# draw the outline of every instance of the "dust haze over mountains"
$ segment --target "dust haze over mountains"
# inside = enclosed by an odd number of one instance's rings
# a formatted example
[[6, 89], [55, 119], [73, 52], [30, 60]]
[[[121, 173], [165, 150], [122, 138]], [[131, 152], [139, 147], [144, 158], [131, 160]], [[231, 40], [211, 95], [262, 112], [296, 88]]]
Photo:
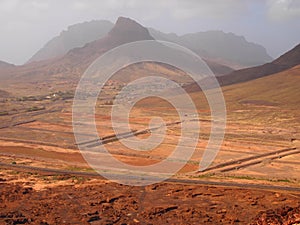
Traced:
[[[29, 62], [22, 66], [13, 66], [3, 62], [2, 71], [0, 75], [3, 79], [8, 79], [12, 81], [16, 79], [20, 81], [21, 79], [30, 78], [31, 82], [46, 80], [50, 78], [56, 79], [60, 77], [62, 79], [74, 79], [86, 69], [98, 57], [108, 51], [123, 44], [137, 41], [159, 39], [174, 42], [184, 46], [199, 54], [206, 62], [216, 76], [220, 76], [231, 73], [233, 70], [248, 67], [260, 65], [273, 61], [262, 46], [247, 42], [244, 38], [235, 35], [231, 33], [217, 32], [201, 32], [193, 34], [181, 36], [163, 33], [152, 29], [148, 29], [130, 18], [119, 17], [115, 24], [111, 24], [106, 21], [95, 21], [78, 24], [70, 27], [59, 35], [51, 40], [31, 58]], [[225, 53], [230, 52], [230, 54]]]
[[119, 17], [114, 25], [107, 21], [94, 21], [73, 25], [56, 37], [51, 40], [31, 58], [29, 62], [22, 66], [16, 66], [3, 62], [0, 63], [0, 77], [4, 80], [10, 81], [12, 84], [17, 81], [30, 79], [31, 82], [40, 82], [52, 79], [54, 85], [57, 80], [77, 80], [80, 74], [82, 74], [94, 60], [108, 51], [124, 44], [144, 40], [152, 40], [156, 39], [174, 42], [184, 46], [199, 54], [218, 78], [221, 85], [225, 85], [242, 82], [277, 73], [293, 67], [299, 65], [299, 45], [274, 61], [262, 46], [252, 43], [247, 42], [243, 37], [237, 36], [231, 33], [226, 33], [219, 31], [201, 32], [193, 34], [178, 36], [174, 34], [166, 34], [153, 29], [148, 29], [134, 20], [124, 17]]
[[[272, 61], [272, 59], [267, 53], [264, 47], [256, 44], [247, 42], [245, 38], [231, 33], [225, 33], [221, 31], [215, 31], [201, 32], [179, 36], [175, 34], [167, 34], [159, 31], [152, 28], [148, 28], [151, 39], [167, 41], [176, 43], [190, 49], [202, 57], [219, 64], [237, 69], [247, 67], [259, 65]], [[126, 40], [125, 33], [130, 37], [127, 41], [132, 42], [138, 34], [139, 26], [135, 21], [121, 17], [122, 19], [116, 22], [117, 29], [116, 28], [112, 29], [115, 24], [104, 20], [95, 21], [95, 20], [70, 26], [66, 31], [61, 32], [59, 36], [53, 38], [30, 59], [28, 63], [40, 61], [60, 57], [66, 54], [71, 50], [75, 48], [80, 48], [91, 42], [96, 41], [111, 33], [115, 30], [119, 30], [119, 34], [114, 35]], [[144, 37], [140, 40], [149, 39]]]
[[114, 23], [119, 16], [130, 17], [146, 27], [152, 27], [164, 33], [173, 32], [180, 35], [210, 30], [221, 30], [227, 33], [231, 32], [239, 36], [244, 36], [247, 41], [257, 43], [265, 47], [269, 55], [275, 58], [292, 48], [299, 42], [300, 26], [298, 22], [300, 11], [299, 2], [291, 0], [267, 0], [241, 1], [237, 0], [215, 1], [181, 1], [177, 0], [157, 1], [112, 1], [108, 0], [100, 1], [93, 0], [89, 1], [77, 0], [72, 1], [44, 0], [40, 1], [32, 0], [0, 0], [1, 37], [0, 48], [0, 60], [15, 64], [22, 64], [26, 62], [51, 39], [58, 35], [70, 25], [93, 20], [108, 20]]
[[113, 26], [112, 22], [102, 20], [104, 21], [94, 21], [86, 22], [67, 27], [69, 29], [61, 32], [60, 35], [52, 39], [29, 60], [28, 62], [38, 61], [56, 57], [61, 56], [65, 54], [72, 49], [76, 47], [81, 47], [90, 42], [97, 40], [106, 35]]

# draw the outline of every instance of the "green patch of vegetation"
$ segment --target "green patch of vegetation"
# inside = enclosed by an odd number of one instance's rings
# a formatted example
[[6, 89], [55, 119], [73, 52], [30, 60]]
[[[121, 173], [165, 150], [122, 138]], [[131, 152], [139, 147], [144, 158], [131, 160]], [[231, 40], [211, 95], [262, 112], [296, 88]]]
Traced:
[[10, 114], [6, 111], [2, 111], [1, 113], [0, 111], [0, 116], [5, 116]]
[[279, 179], [274, 182], [282, 182], [291, 183], [293, 181], [286, 179]]
[[[72, 180], [72, 182], [81, 182], [81, 183], [87, 180], [89, 180], [91, 179], [79, 176], [62, 175], [54, 175], [50, 177], [53, 179], [51, 180], [56, 181], [61, 181]], [[49, 177], [44, 177], [44, 180], [49, 180]]]
[[291, 180], [287, 179], [268, 178], [259, 177], [255, 177], [244, 175], [246, 176], [225, 176], [225, 178], [239, 179], [246, 180], [257, 180], [262, 181], [275, 182], [279, 182], [294, 183], [296, 183]]
[[35, 176], [39, 176], [39, 173], [35, 172], [29, 172], [27, 173]]
[[91, 168], [85, 168], [73, 166], [70, 166], [65, 169], [71, 171], [75, 171], [78, 172], [76, 171], [83, 172], [95, 172], [95, 170]]
[[25, 96], [18, 98], [17, 101], [39, 101], [43, 100], [43, 96]]
[[20, 171], [19, 171], [11, 170], [13, 171], [9, 171], [8, 174], [12, 175], [16, 175], [20, 174]]
[[82, 177], [73, 176], [72, 179], [74, 182], [76, 180], [78, 182], [83, 182], [87, 180], [89, 180], [89, 179]]
[[58, 95], [62, 100], [73, 99], [74, 97], [74, 93], [72, 91], [68, 91], [64, 92], [60, 91], [54, 94]]
[[201, 179], [210, 178], [214, 176], [214, 174], [204, 174], [200, 175], [193, 177], [195, 178]]
[[233, 179], [253, 181], [264, 181], [278, 183], [282, 182], [289, 183], [300, 183], [300, 181], [296, 180], [289, 179], [271, 178], [257, 177], [245, 175], [219, 175], [212, 173], [206, 173], [208, 174], [197, 175], [199, 176], [195, 176], [192, 178], [203, 179], [207, 178], [224, 179]]
[[65, 180], [69, 180], [70, 178], [70, 176], [60, 175], [53, 175], [52, 178], [52, 180], [62, 181]]
[[43, 106], [37, 107], [39, 106], [34, 106], [29, 108], [28, 109], [27, 107], [26, 112], [32, 112], [36, 111], [45, 110], [45, 107]]
[[45, 180], [43, 181], [48, 181], [49, 179], [49, 177], [47, 176], [41, 176], [41, 179]]
[[52, 93], [48, 95], [29, 96], [25, 96], [15, 99], [18, 101], [24, 102], [25, 101], [41, 101], [48, 100], [50, 99], [55, 101], [56, 100], [63, 99], [61, 100], [73, 99], [74, 97], [74, 92], [72, 91], [68, 91], [62, 92], [64, 91], [57, 91], [59, 92]]
[[226, 176], [226, 178], [238, 179], [245, 180], [266, 180], [268, 179], [254, 177], [248, 176]]

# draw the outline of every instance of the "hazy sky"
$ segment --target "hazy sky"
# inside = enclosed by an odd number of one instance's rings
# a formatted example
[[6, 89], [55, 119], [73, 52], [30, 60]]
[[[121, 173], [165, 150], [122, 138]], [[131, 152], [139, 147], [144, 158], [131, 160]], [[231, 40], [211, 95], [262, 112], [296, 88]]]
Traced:
[[132, 18], [147, 27], [153, 27], [164, 32], [173, 32], [180, 34], [210, 30], [221, 30], [245, 36], [248, 41], [262, 44], [271, 56], [275, 57], [290, 49], [300, 42], [300, 0], [30, 0], [29, 0], [0, 0], [0, 60], [22, 65], [26, 61], [49, 40], [72, 24], [95, 19], [105, 19], [115, 22], [118, 16], [124, 16]]

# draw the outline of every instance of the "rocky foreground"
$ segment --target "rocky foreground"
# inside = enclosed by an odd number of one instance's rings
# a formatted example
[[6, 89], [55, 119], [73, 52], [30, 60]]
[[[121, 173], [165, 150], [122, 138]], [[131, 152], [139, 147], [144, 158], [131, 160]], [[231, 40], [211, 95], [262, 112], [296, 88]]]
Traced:
[[[286, 192], [217, 186], [191, 185], [176, 183], [164, 183], [142, 187], [130, 187], [102, 180], [67, 176], [40, 176], [34, 175], [18, 174], [23, 181], [6, 180], [3, 176], [0, 181], [0, 224], [123, 224], [231, 224], [257, 224], [261, 225], [268, 224], [296, 224], [300, 222], [300, 203], [299, 194]], [[32, 176], [42, 181], [33, 180]], [[277, 210], [268, 210], [278, 208]]]

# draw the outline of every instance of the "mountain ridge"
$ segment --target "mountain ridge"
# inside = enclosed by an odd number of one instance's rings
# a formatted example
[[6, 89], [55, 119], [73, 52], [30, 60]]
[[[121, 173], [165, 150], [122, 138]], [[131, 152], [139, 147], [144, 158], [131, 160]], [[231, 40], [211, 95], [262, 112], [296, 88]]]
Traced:
[[15, 65], [7, 62], [3, 61], [0, 60], [0, 67], [3, 67], [1, 68], [6, 67], [15, 67]]
[[80, 48], [76, 48], [69, 51], [63, 58], [58, 61], [62, 62], [67, 61], [74, 65], [80, 62], [84, 64], [88, 64], [92, 63], [95, 59], [104, 53], [120, 45], [132, 42], [143, 40], [154, 40], [154, 38], [149, 34], [148, 30], [138, 23], [132, 19], [123, 17], [119, 17], [116, 23], [112, 29], [102, 38], [89, 43], [84, 46]]
[[221, 85], [230, 85], [230, 84], [243, 82], [278, 73], [296, 66], [300, 64], [300, 43], [293, 48], [282, 55], [273, 61], [260, 66], [233, 71], [233, 72], [223, 76], [219, 77], [219, 81]]
[[[204, 58], [234, 69], [239, 69], [263, 64], [273, 60], [267, 53], [265, 49], [261, 46], [247, 41], [243, 36], [239, 36], [232, 33], [226, 33], [222, 31], [209, 31], [186, 34], [179, 36], [174, 33], [167, 34], [152, 28], [147, 28], [151, 36], [158, 40], [162, 40], [174, 42], [190, 49]], [[30, 58], [29, 63], [36, 61], [58, 58], [66, 54], [73, 49], [84, 47], [85, 45], [105, 37], [115, 25], [111, 22], [103, 20], [92, 20], [94, 21], [85, 22], [69, 26], [66, 30], [62, 31], [59, 36], [57, 36], [52, 39], [42, 48]], [[122, 26], [126, 26], [125, 22], [124, 24], [120, 24], [120, 31]], [[126, 38], [125, 32], [121, 32], [124, 38]], [[130, 30], [129, 26], [126, 30]]]
[[242, 67], [250, 67], [263, 64], [273, 60], [268, 54], [266, 50], [263, 46], [247, 41], [244, 36], [239, 36], [231, 32], [227, 33], [217, 30], [208, 31], [192, 33], [186, 34], [179, 36], [174, 33], [167, 34], [149, 27], [150, 34], [155, 38], [159, 40], [171, 41], [181, 45], [190, 49], [198, 54], [202, 57], [207, 58], [213, 58], [219, 60], [219, 63], [238, 69]]
[[[66, 61], [74, 65], [79, 61], [85, 64], [89, 64], [99, 56], [107, 51], [120, 45], [136, 41], [149, 40], [155, 40], [151, 35], [147, 28], [143, 27], [142, 25], [131, 19], [123, 17], [119, 17], [117, 21], [111, 31], [104, 37], [100, 39], [87, 44], [83, 47], [70, 50], [63, 58], [59, 60], [60, 63]], [[233, 69], [229, 67], [216, 62], [210, 59], [204, 59], [208, 65], [217, 76], [220, 76], [229, 73], [233, 71]]]
[[[35, 81], [41, 81], [50, 80], [54, 81], [61, 80], [71, 80], [75, 83], [81, 75], [96, 58], [108, 51], [120, 45], [131, 42], [143, 40], [154, 40], [147, 29], [132, 19], [120, 17], [113, 28], [103, 37], [87, 44], [82, 47], [76, 48], [71, 50], [62, 57], [54, 59], [31, 63], [26, 65], [16, 67], [12, 70], [7, 70], [1, 74], [1, 78], [4, 79], [11, 80], [18, 79], [18, 81], [26, 80]], [[300, 64], [300, 45], [299, 45], [272, 62], [263, 65], [231, 72], [231, 68], [221, 65], [214, 61], [204, 58], [208, 65], [216, 75], [221, 85], [228, 85], [234, 83], [242, 82], [279, 72], [292, 67], [293, 65]], [[217, 72], [221, 70], [221, 74]], [[229, 73], [225, 75], [224, 73]]]
[[81, 47], [88, 43], [99, 39], [106, 35], [111, 28], [115, 25], [109, 21], [105, 20], [92, 20], [92, 21], [75, 24], [68, 27], [67, 30], [63, 30], [59, 35], [53, 38], [49, 41], [37, 52], [29, 59], [27, 63], [35, 62], [45, 60], [62, 56], [74, 48]]
[[[3, 74], [2, 78], [6, 78], [8, 80], [12, 80], [16, 79], [21, 80], [25, 79], [33, 81], [56, 80], [54, 79], [66, 80], [70, 79], [76, 81], [80, 76], [97, 57], [114, 48], [126, 43], [144, 40], [154, 40], [147, 29], [135, 21], [129, 18], [121, 17], [120, 16], [112, 29], [102, 38], [86, 44], [82, 47], [74, 48], [67, 52], [64, 56], [37, 62], [31, 62], [31, 63], [16, 67], [16, 70]], [[226, 66], [221, 65], [213, 61], [204, 59], [212, 70], [215, 73], [219, 76], [232, 71], [232, 69]]]

